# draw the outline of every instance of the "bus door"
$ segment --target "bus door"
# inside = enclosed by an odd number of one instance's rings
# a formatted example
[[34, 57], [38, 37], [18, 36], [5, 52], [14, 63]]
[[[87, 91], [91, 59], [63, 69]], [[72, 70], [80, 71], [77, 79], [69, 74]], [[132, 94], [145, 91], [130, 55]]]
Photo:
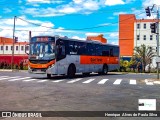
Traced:
[[57, 57], [56, 55], [57, 59], [56, 58], [57, 66], [57, 70], [58, 74], [65, 74], [66, 64], [66, 58], [65, 60], [66, 54], [65, 45], [64, 41], [60, 40], [57, 40], [57, 44], [56, 42], [57, 46]]
[[90, 43], [88, 43], [87, 46], [87, 54], [90, 59], [88, 62], [89, 62], [87, 66], [86, 65], [86, 70], [89, 72], [93, 72], [94, 71], [96, 66], [95, 67], [96, 63], [95, 52], [95, 45]]

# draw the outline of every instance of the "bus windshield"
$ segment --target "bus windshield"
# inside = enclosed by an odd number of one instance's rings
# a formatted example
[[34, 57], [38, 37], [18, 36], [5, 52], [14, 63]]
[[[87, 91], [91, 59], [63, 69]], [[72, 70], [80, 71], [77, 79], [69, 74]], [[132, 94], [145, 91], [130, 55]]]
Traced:
[[33, 42], [35, 43], [31, 43], [30, 46], [30, 59], [36, 59], [34, 58], [38, 59], [45, 60], [55, 59], [55, 46], [54, 42]]

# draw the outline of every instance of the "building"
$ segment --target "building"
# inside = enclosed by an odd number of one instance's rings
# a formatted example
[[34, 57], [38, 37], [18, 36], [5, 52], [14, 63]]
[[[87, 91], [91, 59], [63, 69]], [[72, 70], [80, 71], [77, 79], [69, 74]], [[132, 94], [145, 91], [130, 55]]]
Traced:
[[93, 40], [98, 41], [102, 43], [107, 43], [107, 39], [103, 37], [103, 34], [101, 34], [97, 36], [87, 36], [87, 40]]
[[[154, 19], [136, 19], [135, 15], [133, 14], [123, 14], [119, 15], [119, 37], [120, 55], [125, 59], [130, 59], [133, 55], [134, 51], [134, 47], [139, 46], [143, 44], [145, 44], [147, 46], [153, 47], [156, 51], [157, 47], [157, 35], [152, 33], [151, 34], [150, 24], [156, 22], [156, 20]], [[155, 68], [156, 65], [155, 58], [154, 58], [152, 63]]]
[[[13, 44], [13, 39], [10, 38], [0, 37], [0, 63], [8, 63], [6, 64], [11, 65], [12, 54]], [[18, 42], [14, 44], [14, 52], [13, 63], [17, 65], [21, 64], [19, 63], [23, 61], [24, 62], [26, 62], [28, 58], [28, 56], [25, 52], [25, 46], [29, 43], [27, 42]], [[26, 47], [27, 50], [30, 48]]]

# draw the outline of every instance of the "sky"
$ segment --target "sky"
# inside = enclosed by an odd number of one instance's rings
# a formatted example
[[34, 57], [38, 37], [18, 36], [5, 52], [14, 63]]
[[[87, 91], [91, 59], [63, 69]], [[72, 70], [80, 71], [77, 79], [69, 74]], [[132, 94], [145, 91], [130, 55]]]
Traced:
[[[31, 31], [33, 36], [44, 35], [48, 35], [52, 36], [57, 35], [62, 36], [66, 36], [70, 38], [79, 39], [85, 40], [87, 36], [92, 36], [96, 35], [103, 34], [106, 39], [108, 43], [114, 44], [118, 44], [119, 28], [119, 14], [135, 14], [137, 19], [151, 19], [146, 17], [145, 11], [145, 7], [150, 6], [154, 4], [160, 4], [160, 0], [11, 0], [1, 0], [0, 3], [0, 37], [4, 37], [13, 38], [14, 15], [16, 16], [15, 23], [15, 36], [18, 37], [18, 41], [28, 41], [29, 37], [29, 31]], [[153, 18], [154, 16], [150, 17]]]

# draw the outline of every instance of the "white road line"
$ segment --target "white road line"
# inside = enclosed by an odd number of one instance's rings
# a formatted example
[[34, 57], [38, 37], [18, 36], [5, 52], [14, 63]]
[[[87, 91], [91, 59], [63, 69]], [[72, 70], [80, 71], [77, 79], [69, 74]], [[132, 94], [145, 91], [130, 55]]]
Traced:
[[39, 79], [28, 79], [26, 80], [22, 80], [25, 82], [34, 81]]
[[30, 78], [32, 77], [23, 77], [25, 78], [20, 78], [9, 80], [7, 81], [17, 81]]
[[81, 80], [83, 78], [79, 78], [66, 82], [69, 83], [73, 83]]
[[49, 80], [39, 80], [41, 81], [36, 81], [39, 82], [45, 82]]
[[93, 81], [94, 80], [96, 79], [90, 79], [81, 83], [89, 83]]
[[116, 81], [112, 84], [119, 85], [121, 83], [122, 79], [116, 79]]
[[109, 79], [103, 79], [96, 84], [103, 84]]
[[56, 83], [64, 81], [64, 78], [63, 80], [59, 80], [53, 81], [51, 82], [56, 82]]
[[131, 79], [130, 82], [131, 83], [129, 84], [136, 85], [136, 80]]
[[160, 81], [154, 81], [155, 84], [160, 84]]
[[154, 85], [153, 82], [148, 81], [148, 79], [145, 79], [146, 86], [147, 85]]
[[18, 76], [14, 77], [8, 77], [0, 79], [0, 81], [3, 80], [15, 78], [19, 78], [21, 76]]

